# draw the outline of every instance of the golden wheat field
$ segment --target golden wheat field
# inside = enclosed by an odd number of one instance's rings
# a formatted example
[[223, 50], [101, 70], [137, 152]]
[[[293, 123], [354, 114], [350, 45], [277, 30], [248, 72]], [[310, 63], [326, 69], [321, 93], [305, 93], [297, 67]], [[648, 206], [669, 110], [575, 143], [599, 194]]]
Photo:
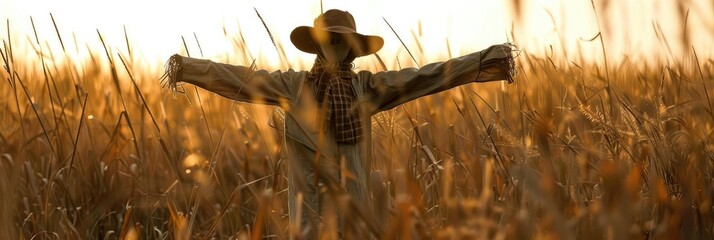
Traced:
[[[383, 204], [375, 224], [384, 229], [378, 239], [714, 239], [714, 95], [714, 58], [685, 43], [681, 57], [664, 54], [645, 62], [624, 57], [616, 61], [591, 61], [550, 48], [549, 54], [535, 54], [522, 47], [516, 60], [518, 74], [513, 85], [497, 82], [465, 85], [448, 91], [421, 98], [373, 117], [373, 178], [374, 200]], [[11, 40], [12, 31], [3, 34], [0, 94], [0, 239], [290, 239], [287, 206], [287, 172], [275, 123], [270, 121], [276, 108], [235, 102], [190, 85], [183, 85], [184, 92], [174, 94], [161, 87], [162, 66], [151, 63], [131, 51], [132, 36], [126, 34], [126, 48], [105, 47], [102, 31], [97, 31], [98, 48], [89, 48], [88, 58], [72, 58], [63, 50], [50, 51], [35, 34], [28, 36], [32, 59]], [[290, 68], [308, 70], [303, 62], [291, 63], [282, 51], [283, 67], [261, 62], [259, 54], [249, 52], [243, 35], [268, 33], [246, 32], [228, 36], [234, 56], [213, 60], [274, 70]], [[412, 66], [411, 59], [382, 54], [387, 69]], [[199, 53], [192, 35], [185, 37], [180, 54]], [[359, 67], [371, 71], [384, 70], [374, 57], [366, 57]], [[598, 54], [614, 55], [601, 40], [604, 32], [584, 41], [603, 43]], [[421, 59], [418, 42], [408, 47]], [[278, 40], [277, 49], [292, 47], [285, 40]], [[526, 36], [510, 36], [516, 45]], [[45, 23], [61, 30], [62, 22]], [[71, 45], [71, 39], [51, 39]], [[401, 38], [420, 38], [420, 33]], [[659, 36], [665, 46], [668, 37]]]

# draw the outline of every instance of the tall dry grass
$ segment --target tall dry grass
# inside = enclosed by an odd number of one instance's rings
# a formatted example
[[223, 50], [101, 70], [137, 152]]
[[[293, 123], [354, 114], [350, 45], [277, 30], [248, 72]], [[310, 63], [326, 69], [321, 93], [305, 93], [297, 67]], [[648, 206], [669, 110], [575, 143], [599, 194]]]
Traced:
[[[374, 198], [382, 204], [374, 214], [386, 221], [375, 223], [385, 228], [380, 238], [482, 238], [493, 239], [538, 238], [629, 239], [714, 238], [714, 147], [713, 141], [714, 117], [711, 97], [714, 60], [697, 56], [694, 47], [688, 58], [656, 65], [646, 65], [626, 60], [606, 66], [556, 55], [544, 57], [523, 51], [518, 59], [519, 73], [515, 84], [504, 87], [497, 83], [469, 85], [417, 100], [374, 116]], [[73, 61], [67, 56], [49, 55], [35, 35], [34, 39], [42, 61], [25, 61], [13, 54], [13, 42], [5, 41], [1, 52], [3, 64], [0, 109], [0, 236], [5, 239], [98, 239], [289, 238], [286, 171], [279, 147], [279, 136], [269, 122], [273, 108], [230, 101], [194, 87], [185, 87], [185, 93], [174, 96], [161, 90], [157, 78], [162, 74], [135, 63], [127, 35], [127, 49], [93, 49], [88, 61]], [[241, 36], [232, 37], [238, 56], [250, 56]], [[232, 64], [254, 65], [252, 57], [225, 59]], [[395, 68], [400, 64], [383, 55], [381, 66]], [[374, 71], [382, 69], [376, 64], [362, 67]], [[69, 59], [66, 64], [56, 65], [57, 58]]]

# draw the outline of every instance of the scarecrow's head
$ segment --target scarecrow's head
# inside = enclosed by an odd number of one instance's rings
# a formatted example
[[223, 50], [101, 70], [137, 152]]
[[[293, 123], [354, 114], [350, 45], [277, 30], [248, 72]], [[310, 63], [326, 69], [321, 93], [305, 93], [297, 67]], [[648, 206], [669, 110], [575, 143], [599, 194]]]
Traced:
[[356, 32], [356, 25], [353, 17], [349, 12], [333, 9], [325, 12], [316, 18], [314, 22], [314, 27], [302, 26], [295, 28], [291, 34], [291, 41], [301, 51], [318, 55], [329, 62], [335, 63], [342, 62], [350, 62], [356, 58], [374, 53], [382, 47], [384, 42], [382, 38], [377, 36], [363, 35]]

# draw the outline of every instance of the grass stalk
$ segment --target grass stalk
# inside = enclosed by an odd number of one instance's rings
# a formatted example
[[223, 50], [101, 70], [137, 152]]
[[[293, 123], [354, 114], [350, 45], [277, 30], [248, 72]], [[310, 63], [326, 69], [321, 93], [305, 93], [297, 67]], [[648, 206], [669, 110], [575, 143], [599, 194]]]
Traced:
[[86, 106], [88, 98], [88, 94], [85, 94], [85, 96], [81, 114], [80, 115], [80, 120], [79, 125], [77, 129], [76, 137], [74, 141], [74, 146], [70, 160], [70, 162], [66, 180], [64, 181], [68, 181], [71, 176], [71, 174], [74, 164], [74, 162], [77, 150], [77, 146], [79, 145], [79, 138], [81, 134], [81, 130], [84, 122]]
[[712, 118], [712, 121], [714, 121], [714, 109], [712, 106], [711, 99], [709, 95], [707, 86], [704, 80], [704, 75], [702, 71], [700, 62], [695, 48], [692, 45], [692, 53], [694, 54], [695, 62], [699, 75], [705, 95], [707, 104], [709, 108], [709, 112]]
[[421, 67], [417, 60], [416, 60], [414, 56], [409, 49], [395, 30], [387, 20], [383, 17], [384, 22], [385, 22], [398, 39], [404, 48], [410, 56], [414, 62], [417, 67], [419, 68]]

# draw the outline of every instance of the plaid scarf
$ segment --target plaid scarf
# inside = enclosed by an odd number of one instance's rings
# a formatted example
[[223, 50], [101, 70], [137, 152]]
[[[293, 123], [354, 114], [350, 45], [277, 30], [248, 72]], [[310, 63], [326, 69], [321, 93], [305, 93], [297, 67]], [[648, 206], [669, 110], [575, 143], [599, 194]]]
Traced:
[[359, 115], [354, 105], [356, 94], [352, 84], [352, 79], [356, 76], [352, 69], [352, 63], [328, 64], [323, 62], [324, 60], [317, 58], [312, 68], [309, 73], [308, 78], [311, 82], [315, 93], [315, 97], [318, 103], [323, 109], [325, 113], [324, 117], [324, 122], [329, 123], [337, 143], [346, 144], [354, 144], [362, 140], [362, 130]]

